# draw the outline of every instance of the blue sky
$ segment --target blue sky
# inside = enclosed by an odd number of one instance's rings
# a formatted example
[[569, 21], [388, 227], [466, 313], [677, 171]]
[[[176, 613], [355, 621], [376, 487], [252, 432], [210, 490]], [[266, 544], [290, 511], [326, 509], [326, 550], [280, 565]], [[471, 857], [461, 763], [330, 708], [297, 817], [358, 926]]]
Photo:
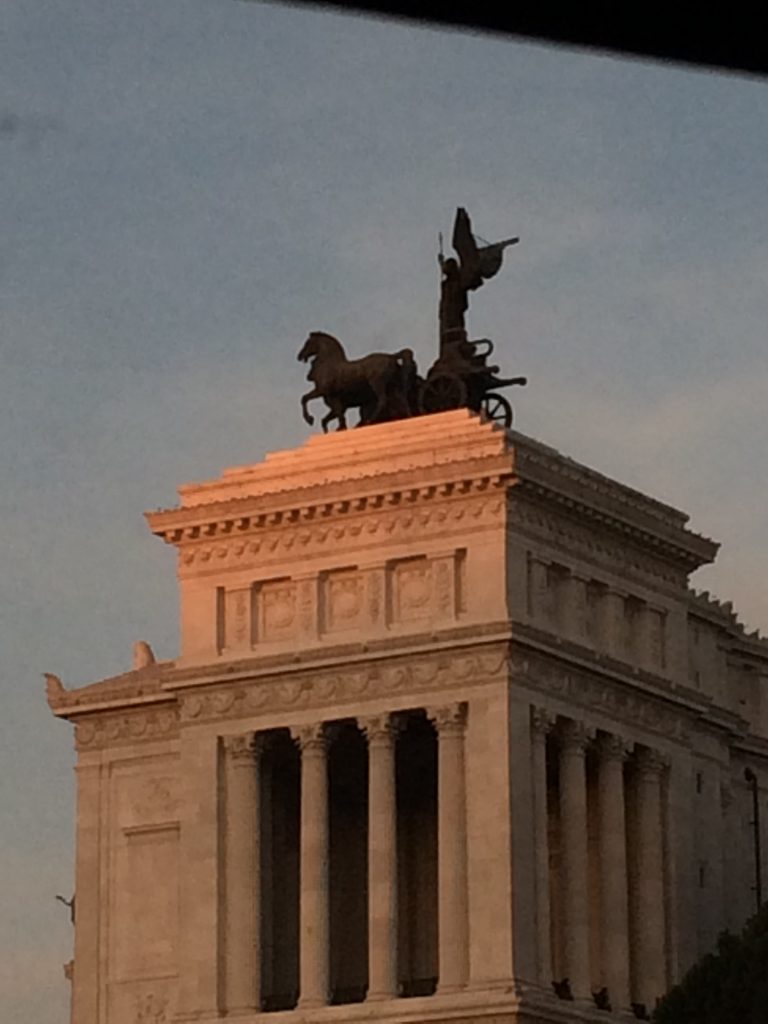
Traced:
[[144, 527], [142, 510], [173, 503], [177, 482], [207, 478], [307, 437], [298, 406], [305, 370], [294, 358], [309, 329], [337, 334], [351, 354], [412, 346], [424, 368], [436, 357], [437, 232], [450, 233], [455, 206], [465, 204], [484, 237], [521, 235], [500, 276], [471, 299], [472, 334], [493, 337], [504, 373], [529, 376], [530, 387], [514, 394], [518, 428], [607, 473], [692, 513], [692, 526], [724, 543], [717, 565], [694, 580], [734, 602], [750, 626], [768, 627], [768, 515], [765, 333], [768, 250], [766, 82], [280, 6], [209, 0], [128, 0], [106, 5], [95, 0], [5, 0], [0, 18], [0, 551], [0, 662], [3, 708], [0, 754], [0, 1004], [8, 1021], [66, 1022], [67, 992], [60, 965], [70, 957], [69, 924], [54, 894], [72, 892], [72, 733], [46, 711], [41, 673], [54, 670], [71, 686], [125, 670], [135, 638], [148, 639], [162, 658], [175, 654], [177, 622], [173, 556]]

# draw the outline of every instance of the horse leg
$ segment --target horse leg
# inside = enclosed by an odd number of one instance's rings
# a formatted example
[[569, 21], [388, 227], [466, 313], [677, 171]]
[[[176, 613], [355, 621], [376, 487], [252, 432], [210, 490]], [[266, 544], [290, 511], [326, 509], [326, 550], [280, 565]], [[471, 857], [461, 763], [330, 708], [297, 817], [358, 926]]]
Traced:
[[385, 408], [387, 400], [387, 377], [378, 375], [369, 380], [369, 386], [373, 393], [374, 397], [374, 402], [370, 408], [366, 410], [368, 414], [363, 421], [361, 416], [361, 425], [375, 423]]
[[316, 387], [311, 390], [311, 391], [302, 396], [301, 401], [302, 412], [304, 420], [310, 425], [314, 425], [314, 417], [309, 413], [307, 408], [308, 402], [317, 398], [323, 397]]
[[345, 409], [342, 402], [337, 398], [326, 398], [325, 400], [329, 407], [329, 411], [321, 422], [324, 434], [328, 432], [328, 425], [333, 419], [337, 419], [339, 423], [338, 430], [342, 430], [346, 429]]

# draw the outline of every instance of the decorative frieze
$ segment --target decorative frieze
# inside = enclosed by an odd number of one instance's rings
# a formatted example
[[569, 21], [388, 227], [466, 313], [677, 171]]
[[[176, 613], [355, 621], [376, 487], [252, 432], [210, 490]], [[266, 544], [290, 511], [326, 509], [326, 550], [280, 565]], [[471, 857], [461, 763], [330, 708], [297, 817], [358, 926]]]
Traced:
[[347, 704], [382, 695], [393, 696], [404, 693], [423, 694], [456, 686], [466, 687], [504, 680], [507, 673], [507, 653], [505, 648], [494, 647], [474, 652], [444, 652], [358, 666], [341, 667], [332, 671], [307, 671], [286, 677], [268, 678], [181, 696], [181, 717], [185, 722], [235, 718], [266, 711], [287, 711]]
[[665, 702], [647, 693], [639, 692], [630, 686], [586, 670], [564, 664], [554, 657], [513, 648], [510, 667], [513, 677], [524, 685], [556, 697], [565, 704], [594, 710], [605, 716], [684, 742], [688, 741], [691, 725], [689, 716], [670, 702]]
[[156, 707], [117, 714], [90, 716], [77, 722], [75, 732], [77, 750], [81, 750], [171, 738], [178, 734], [179, 714], [177, 707], [175, 706]]

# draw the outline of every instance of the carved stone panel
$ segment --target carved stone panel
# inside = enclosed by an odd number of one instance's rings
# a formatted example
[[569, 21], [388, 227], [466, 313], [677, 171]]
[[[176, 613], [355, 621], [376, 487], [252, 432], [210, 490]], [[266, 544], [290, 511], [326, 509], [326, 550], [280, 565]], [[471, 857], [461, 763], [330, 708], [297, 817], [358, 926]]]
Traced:
[[256, 589], [257, 612], [256, 617], [256, 642], [269, 642], [290, 639], [297, 634], [297, 590], [296, 583], [290, 580], [276, 580], [262, 583]]
[[323, 632], [331, 632], [358, 629], [365, 624], [365, 575], [357, 569], [331, 571], [322, 580]]
[[252, 588], [248, 586], [227, 590], [225, 597], [225, 646], [227, 651], [238, 651], [250, 649], [252, 641]]
[[394, 624], [409, 623], [418, 620], [430, 618], [432, 612], [433, 582], [433, 567], [431, 562], [425, 557], [402, 560], [394, 564], [391, 577], [392, 589], [392, 616]]
[[112, 877], [110, 909], [111, 962], [114, 980], [149, 978], [176, 972], [178, 918], [178, 828], [175, 824], [126, 828], [117, 839]]
[[171, 823], [178, 819], [179, 807], [178, 780], [171, 773], [157, 773], [148, 774], [130, 774], [121, 779], [118, 788], [117, 804], [118, 824], [125, 829]]

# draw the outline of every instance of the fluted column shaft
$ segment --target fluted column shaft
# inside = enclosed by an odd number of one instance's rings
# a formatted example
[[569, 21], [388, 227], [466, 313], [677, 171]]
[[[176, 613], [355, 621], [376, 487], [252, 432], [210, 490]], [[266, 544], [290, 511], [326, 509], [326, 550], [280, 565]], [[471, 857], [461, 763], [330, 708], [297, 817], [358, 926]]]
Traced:
[[469, 970], [466, 813], [464, 750], [465, 707], [461, 703], [427, 710], [438, 732], [438, 915], [439, 973], [438, 992], [445, 993], [460, 990], [467, 985]]
[[591, 995], [589, 945], [588, 849], [585, 754], [590, 734], [579, 722], [569, 722], [562, 730], [560, 736], [560, 804], [562, 848], [562, 904], [564, 973], [569, 980], [574, 998], [588, 999]]
[[637, 969], [635, 973], [635, 1001], [642, 1003], [650, 1013], [658, 999], [666, 989], [663, 835], [661, 780], [664, 767], [663, 759], [654, 751], [643, 749], [637, 753], [637, 901], [638, 913], [635, 958]]
[[604, 984], [607, 988], [613, 1010], [630, 1009], [628, 883], [627, 878], [626, 819], [623, 766], [628, 752], [626, 744], [619, 737], [603, 735], [598, 742], [598, 821], [601, 900], [600, 905], [601, 951]]
[[551, 949], [551, 905], [550, 894], [546, 756], [546, 738], [554, 724], [554, 716], [542, 708], [533, 708], [531, 716], [535, 862], [537, 939], [537, 972], [539, 984], [548, 988], [553, 980]]
[[397, 846], [395, 780], [395, 735], [393, 723], [387, 714], [365, 720], [361, 723], [368, 740], [369, 767], [368, 886], [369, 1000], [391, 999], [397, 995]]
[[299, 983], [300, 987], [299, 1008], [311, 1008], [327, 1005], [329, 997], [329, 834], [327, 755], [326, 739], [322, 723], [292, 729], [293, 735], [301, 750], [300, 891]]
[[259, 861], [259, 794], [258, 775], [259, 755], [258, 738], [253, 732], [224, 738], [226, 766], [225, 892], [226, 896], [225, 929], [225, 998], [227, 1010], [230, 1014], [253, 1012], [260, 1007], [260, 961], [259, 936], [260, 908]]

